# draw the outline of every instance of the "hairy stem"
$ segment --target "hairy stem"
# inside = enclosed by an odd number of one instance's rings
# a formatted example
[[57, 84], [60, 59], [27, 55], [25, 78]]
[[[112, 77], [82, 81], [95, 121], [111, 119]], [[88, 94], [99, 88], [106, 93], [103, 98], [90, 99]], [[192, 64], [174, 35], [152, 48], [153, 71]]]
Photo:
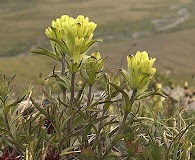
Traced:
[[[87, 98], [87, 105], [88, 107], [91, 101], [92, 91], [92, 85], [89, 85], [88, 93]], [[87, 118], [88, 116], [90, 120], [91, 116], [90, 111], [86, 111], [87, 115]]]
[[[61, 74], [62, 76], [65, 75], [66, 64], [65, 59], [65, 54], [62, 55], [61, 68]], [[63, 86], [61, 86], [62, 93], [63, 99], [64, 104], [66, 101], [66, 88]]]
[[127, 118], [129, 114], [129, 112], [125, 112], [123, 118], [123, 119], [119, 127], [118, 131], [118, 135], [122, 133], [124, 129]]
[[88, 93], [87, 106], [90, 104], [92, 93], [92, 87], [94, 86], [90, 85], [89, 86]]
[[[116, 135], [116, 136], [120, 135], [123, 131], [125, 127], [125, 124], [127, 120], [128, 116], [130, 112], [131, 111], [128, 112], [126, 111], [123, 116], [123, 118], [121, 124], [120, 123], [118, 131]], [[137, 91], [136, 89], [134, 90], [133, 91], [133, 92], [130, 98], [130, 106], [128, 107], [132, 108], [132, 106], [135, 100]], [[105, 158], [110, 152], [113, 147], [113, 144], [111, 144], [111, 145], [104, 154], [102, 158]]]
[[71, 88], [70, 93], [71, 91], [70, 100], [70, 109], [72, 110], [73, 109], [73, 105], [75, 93], [75, 77], [76, 73], [74, 71], [71, 76]]
[[[130, 112], [125, 112], [123, 116], [123, 119], [119, 127], [118, 134], [118, 135], [121, 134], [124, 129], [125, 124], [128, 116]], [[135, 91], [134, 89], [130, 99], [130, 106], [128, 107], [132, 108], [133, 102], [135, 101], [135, 97], [137, 92], [136, 88]]]
[[[74, 71], [71, 76], [71, 84], [70, 95], [71, 93], [70, 98], [70, 104], [69, 113], [71, 113], [73, 109], [74, 100], [75, 88], [75, 77], [76, 73]], [[70, 118], [67, 122], [67, 135], [70, 135], [71, 133], [71, 127], [72, 119]], [[67, 147], [70, 147], [70, 140], [68, 140], [67, 145]], [[69, 160], [70, 158], [68, 155], [67, 158]]]

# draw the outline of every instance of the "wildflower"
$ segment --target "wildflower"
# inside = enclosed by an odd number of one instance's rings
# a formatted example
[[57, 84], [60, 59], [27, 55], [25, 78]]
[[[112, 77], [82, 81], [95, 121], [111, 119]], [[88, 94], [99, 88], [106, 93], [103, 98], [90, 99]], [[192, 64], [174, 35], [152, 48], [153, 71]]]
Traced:
[[91, 54], [92, 55], [88, 57], [85, 62], [87, 77], [84, 78], [86, 79], [88, 84], [91, 85], [93, 85], [97, 79], [98, 78], [98, 74], [101, 73], [103, 66], [103, 58], [102, 60], [101, 56], [99, 52], [95, 52]]
[[153, 76], [155, 74], [156, 70], [153, 66], [155, 59], [156, 58], [153, 58], [149, 59], [148, 54], [146, 51], [140, 52], [138, 51], [135, 56], [131, 55], [127, 56], [128, 70], [121, 69], [121, 71], [125, 79], [127, 80], [128, 84], [132, 90], [136, 91], [136, 94], [137, 96], [143, 93], [147, 88], [148, 84]]
[[80, 15], [75, 19], [66, 15], [64, 15], [59, 18], [58, 18], [54, 21], [52, 21], [52, 27], [48, 27], [45, 32], [47, 36], [51, 41], [51, 44], [55, 50], [61, 54], [67, 54], [73, 61], [73, 63], [77, 63], [77, 65], [79, 65], [81, 61], [85, 54], [84, 54], [89, 47], [93, 44], [99, 40], [92, 40], [93, 36], [93, 33], [97, 25], [93, 22], [89, 22], [89, 18], [84, 16]]

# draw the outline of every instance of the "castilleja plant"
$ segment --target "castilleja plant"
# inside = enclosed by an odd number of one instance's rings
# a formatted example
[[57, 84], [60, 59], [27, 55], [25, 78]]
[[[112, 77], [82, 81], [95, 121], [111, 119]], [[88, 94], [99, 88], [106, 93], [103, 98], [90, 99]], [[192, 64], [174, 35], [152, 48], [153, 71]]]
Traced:
[[94, 86], [95, 82], [96, 82], [101, 78], [103, 77], [103, 68], [104, 62], [99, 52], [94, 52], [91, 54], [92, 55], [87, 57], [85, 62], [84, 63], [83, 71], [82, 69], [81, 72], [80, 71], [82, 77], [86, 82], [88, 84], [89, 88], [88, 87], [87, 105], [89, 105], [92, 97], [92, 87]]
[[[32, 51], [34, 53], [42, 54], [61, 62], [62, 67], [61, 70], [61, 75], [56, 75], [53, 70], [53, 77], [55, 77], [57, 81], [60, 81], [60, 87], [62, 88], [63, 100], [58, 99], [60, 104], [64, 104], [64, 109], [52, 107], [51, 111], [60, 116], [59, 118], [65, 120], [58, 120], [58, 117], [54, 117], [50, 116], [37, 106], [38, 109], [46, 116], [51, 118], [49, 122], [52, 127], [52, 133], [47, 133], [53, 136], [58, 135], [56, 138], [62, 142], [59, 142], [62, 146], [57, 147], [60, 156], [67, 155], [67, 159], [72, 158], [68, 155], [70, 154], [66, 148], [75, 148], [72, 146], [76, 145], [78, 151], [72, 153], [78, 153], [81, 146], [81, 157], [86, 157], [86, 151], [90, 148], [91, 159], [103, 159], [108, 157], [113, 148], [116, 141], [121, 139], [120, 137], [123, 132], [128, 117], [130, 112], [127, 108], [131, 108], [135, 99], [134, 98], [146, 90], [147, 85], [154, 74], [155, 70], [152, 66], [154, 62], [154, 58], [150, 61], [146, 52], [139, 52], [134, 56], [127, 56], [128, 67], [128, 71], [121, 69], [122, 72], [126, 80], [133, 91], [134, 91], [130, 99], [125, 91], [120, 86], [121, 82], [116, 84], [110, 82], [110, 78], [106, 78], [108, 91], [105, 91], [105, 101], [98, 102], [93, 102], [92, 87], [98, 81], [100, 77], [107, 77], [103, 71], [104, 60], [102, 58], [99, 52], [93, 52], [90, 56], [86, 55], [86, 51], [90, 48], [90, 46], [100, 40], [93, 40], [93, 33], [97, 25], [93, 22], [90, 22], [88, 18], [80, 15], [75, 19], [66, 15], [64, 15], [51, 22], [52, 26], [47, 28], [45, 32], [49, 40], [50, 40], [53, 51], [50, 51], [42, 48]], [[125, 107], [121, 107], [125, 111], [121, 111], [117, 118], [121, 117], [122, 121], [118, 122], [117, 129], [113, 130], [111, 137], [104, 136], [109, 133], [105, 129], [111, 123], [106, 120], [109, 116], [108, 109], [110, 105], [115, 101], [111, 100], [120, 92], [122, 93], [125, 100]], [[75, 88], [76, 84], [75, 80], [78, 70], [84, 82], [82, 88], [78, 91], [78, 95], [76, 96]], [[106, 145], [99, 142], [99, 139], [106, 139], [106, 142], [110, 141], [110, 144]], [[49, 94], [44, 94], [51, 102], [51, 104], [56, 104]], [[87, 102], [83, 105], [81, 103], [85, 93], [87, 95]], [[89, 139], [91, 134], [98, 134], [90, 140]], [[98, 104], [103, 104], [103, 108], [102, 112]], [[88, 93], [83, 92], [87, 89], [85, 84], [88, 84]], [[65, 93], [70, 89], [69, 98]], [[98, 123], [97, 128], [95, 127], [94, 123]], [[61, 110], [61, 113], [57, 113], [57, 110]], [[57, 124], [61, 121], [63, 125]], [[67, 73], [70, 73], [71, 77], [69, 77]], [[111, 85], [116, 90], [111, 89]], [[78, 142], [83, 142], [79, 146]]]
[[138, 51], [135, 56], [131, 55], [127, 56], [127, 62], [128, 68], [127, 70], [121, 69], [121, 72], [126, 80], [127, 80], [128, 84], [132, 90], [136, 92], [134, 96], [135, 96], [135, 98], [140, 95], [146, 90], [148, 85], [150, 81], [154, 75], [157, 69], [153, 68], [154, 61], [155, 63], [155, 58], [153, 58], [149, 59], [148, 54], [146, 51], [140, 52]]
[[72, 72], [76, 72], [78, 67], [85, 55], [85, 53], [89, 48], [90, 46], [96, 42], [101, 41], [99, 40], [93, 40], [93, 33], [97, 25], [93, 22], [89, 22], [89, 21], [88, 17], [83, 17], [85, 16], [80, 15], [75, 19], [66, 15], [64, 15], [59, 18], [58, 18], [54, 21], [52, 21], [52, 27], [48, 27], [45, 32], [47, 36], [51, 41], [51, 44], [57, 55], [67, 54], [71, 60], [74, 65], [73, 69], [72, 67]]
[[[54, 68], [48, 79], [55, 78], [53, 82], [59, 86], [62, 92], [57, 95], [52, 95], [52, 87], [50, 91], [43, 90], [43, 96], [47, 103], [40, 103], [29, 96], [32, 103], [28, 109], [24, 109], [26, 114], [20, 113], [16, 109], [25, 97], [23, 97], [14, 101], [10, 96], [9, 83], [4, 83], [0, 79], [0, 145], [4, 148], [11, 147], [12, 151], [5, 150], [0, 153], [0, 159], [11, 159], [15, 158], [31, 160], [39, 159], [46, 160], [69, 160], [73, 159], [82, 160], [135, 159], [157, 159], [161, 160], [172, 159], [185, 159], [192, 145], [187, 138], [187, 133], [193, 123], [186, 124], [183, 119], [179, 115], [179, 125], [174, 128], [167, 127], [164, 120], [171, 117], [160, 119], [161, 114], [158, 113], [149, 117], [143, 117], [147, 105], [144, 100], [144, 110], [140, 107], [144, 98], [151, 95], [155, 95], [156, 91], [147, 92], [148, 85], [155, 74], [156, 70], [153, 66], [156, 58], [149, 58], [147, 51], [138, 52], [134, 55], [127, 56], [127, 70], [121, 69], [115, 78], [111, 77], [104, 68], [104, 61], [99, 52], [88, 53], [90, 48], [94, 43], [100, 40], [93, 40], [94, 31], [97, 25], [86, 17], [80, 15], [76, 18], [64, 15], [51, 22], [51, 26], [46, 28], [45, 32], [51, 44], [52, 49], [51, 51], [41, 47], [31, 52], [45, 55], [57, 61], [61, 64], [61, 69], [58, 73]], [[97, 94], [95, 86], [100, 79], [103, 83], [103, 91], [98, 98], [94, 96]], [[77, 85], [76, 77], [83, 82]], [[178, 120], [174, 116], [174, 123]], [[91, 87], [95, 88], [93, 93]], [[28, 110], [33, 108], [34, 112]], [[186, 140], [181, 138], [185, 136]], [[178, 155], [183, 158], [177, 158]], [[162, 128], [163, 124], [165, 129]]]

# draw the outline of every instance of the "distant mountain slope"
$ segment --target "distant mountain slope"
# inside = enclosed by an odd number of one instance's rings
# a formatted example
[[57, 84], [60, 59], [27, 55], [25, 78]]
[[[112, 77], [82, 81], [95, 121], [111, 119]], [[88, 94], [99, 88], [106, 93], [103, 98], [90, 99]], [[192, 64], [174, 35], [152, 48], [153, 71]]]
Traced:
[[[179, 82], [184, 82], [185, 80], [189, 80], [190, 84], [195, 86], [195, 81], [193, 77], [195, 73], [195, 62], [194, 64], [195, 56], [194, 52], [195, 50], [195, 29], [190, 29], [188, 30], [175, 32], [173, 33], [168, 33], [144, 38], [137, 41], [136, 43], [132, 40], [128, 40], [120, 42], [104, 43], [106, 44], [101, 43], [97, 46], [93, 47], [89, 52], [95, 51], [99, 50], [104, 57], [108, 56], [106, 60], [106, 66], [105, 66], [108, 70], [115, 71], [120, 67], [126, 67], [126, 56], [130, 54], [135, 54], [137, 50], [146, 50], [151, 57], [156, 57], [157, 59], [155, 65], [157, 68], [157, 74], [160, 73], [167, 74], [172, 78]], [[35, 84], [39, 84], [39, 75], [41, 74], [43, 79], [47, 77], [50, 72], [51, 74], [53, 67], [58, 63], [52, 61], [47, 57], [42, 56], [38, 55], [24, 55], [12, 57], [4, 57], [0, 58], [0, 73], [4, 73], [9, 77], [16, 75], [15, 81], [17, 85], [20, 89], [27, 89], [30, 83], [34, 85]], [[136, 45], [133, 48], [132, 45]], [[40, 87], [37, 88], [41, 89]]]

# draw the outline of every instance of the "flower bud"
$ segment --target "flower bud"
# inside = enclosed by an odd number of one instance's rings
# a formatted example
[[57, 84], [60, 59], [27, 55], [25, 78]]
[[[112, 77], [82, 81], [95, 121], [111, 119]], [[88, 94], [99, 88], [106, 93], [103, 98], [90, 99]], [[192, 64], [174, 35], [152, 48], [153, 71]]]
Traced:
[[98, 78], [98, 74], [101, 73], [103, 66], [103, 61], [99, 52], [96, 52], [92, 53], [90, 57], [89, 56], [85, 62], [86, 71], [87, 75], [88, 78], [86, 78], [88, 83], [89, 84], [93, 85], [97, 79]]
[[122, 73], [124, 77], [127, 81], [129, 85], [132, 90], [136, 90], [136, 95], [140, 95], [142, 93], [147, 89], [148, 84], [153, 76], [155, 74], [156, 70], [153, 66], [155, 59], [156, 58], [153, 58], [149, 59], [148, 54], [146, 51], [140, 52], [138, 51], [135, 56], [129, 55], [128, 57], [127, 55], [128, 70], [121, 69]]

